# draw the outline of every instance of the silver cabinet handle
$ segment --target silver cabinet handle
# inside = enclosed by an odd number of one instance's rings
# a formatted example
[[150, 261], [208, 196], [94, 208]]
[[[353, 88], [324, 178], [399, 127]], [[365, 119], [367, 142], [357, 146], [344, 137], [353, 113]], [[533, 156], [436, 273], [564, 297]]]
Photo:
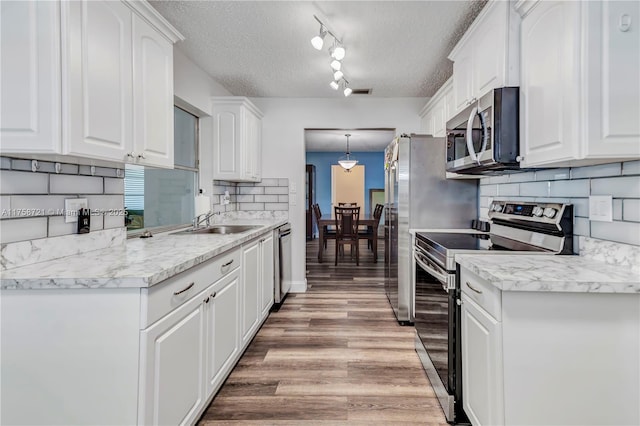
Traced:
[[519, 155], [516, 157], [516, 161], [518, 162], [522, 162], [524, 160], [524, 156]]
[[233, 259], [228, 262], [222, 265], [222, 268], [230, 266], [234, 261]]
[[466, 283], [467, 287], [471, 289], [473, 291], [479, 294], [480, 294], [484, 293], [482, 291], [475, 288], [467, 281]]
[[213, 292], [210, 296], [212, 299], [216, 297], [217, 293], [218, 292]]
[[137, 156], [139, 160], [140, 159], [146, 159], [145, 155], [143, 154], [145, 153], [142, 153]]
[[193, 287], [195, 283], [196, 282], [190, 282], [188, 286], [181, 290], [177, 291], [172, 294], [177, 295], [178, 295], [187, 291]]
[[132, 158], [136, 157], [135, 156], [135, 152], [132, 151], [132, 152], [127, 153], [127, 157]]

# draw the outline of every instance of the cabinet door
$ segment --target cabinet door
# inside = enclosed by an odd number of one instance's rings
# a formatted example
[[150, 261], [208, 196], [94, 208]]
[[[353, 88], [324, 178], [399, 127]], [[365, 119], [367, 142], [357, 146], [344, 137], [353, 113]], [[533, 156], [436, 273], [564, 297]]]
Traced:
[[20, 153], [60, 153], [61, 145], [61, 132], [60, 128], [61, 112], [60, 49], [60, 5], [56, 2], [24, 1], [1, 1], [0, 6], [0, 71], [1, 85], [0, 134], [2, 141], [1, 148], [2, 152]]
[[213, 144], [214, 148], [213, 157], [213, 178], [221, 180], [237, 180], [242, 178], [241, 138], [243, 121], [241, 115], [241, 107], [236, 105], [228, 106], [213, 106]]
[[133, 27], [134, 90], [133, 94], [135, 143], [133, 149], [139, 163], [147, 165], [169, 168], [173, 168], [174, 162], [173, 74], [173, 45], [140, 17], [134, 15]]
[[67, 132], [64, 138], [67, 154], [122, 162], [127, 159], [126, 153], [133, 145], [132, 106], [132, 45], [131, 40], [132, 12], [124, 3], [117, 1], [85, 1], [63, 2], [63, 12], [67, 17], [67, 31], [63, 35], [63, 52], [66, 46], [66, 72], [64, 76], [66, 81], [68, 104], [64, 119]]
[[261, 179], [262, 146], [262, 122], [260, 118], [255, 115], [252, 120], [253, 148], [252, 147], [253, 156], [253, 165], [252, 169], [253, 173], [253, 181], [260, 181]]
[[507, 10], [510, 2], [497, 2], [490, 5], [491, 9], [484, 16], [479, 30], [474, 32], [473, 43], [476, 47], [473, 51], [473, 97], [479, 99], [485, 94], [497, 87], [503, 86], [506, 55], [507, 34], [506, 30], [507, 20]]
[[274, 301], [274, 239], [272, 234], [271, 234], [261, 242], [261, 287], [260, 296], [261, 300], [260, 304], [261, 308], [261, 317], [264, 318], [268, 313]]
[[433, 136], [440, 137], [444, 137], [446, 134], [445, 130], [444, 109], [444, 96], [434, 105], [432, 112]]
[[444, 112], [445, 134], [446, 132], [446, 124], [449, 119], [453, 118], [456, 112], [455, 108], [454, 95], [453, 86], [449, 84], [449, 87], [445, 90], [444, 95]]
[[243, 283], [242, 302], [243, 319], [242, 324], [242, 340], [243, 344], [247, 342], [252, 338], [252, 334], [258, 324], [260, 307], [259, 306], [259, 297], [261, 273], [260, 272], [260, 243], [257, 241], [243, 248], [243, 257], [242, 262], [243, 274], [242, 279]]
[[421, 130], [423, 134], [432, 135], [433, 135], [433, 117], [432, 110], [430, 110], [422, 117], [421, 122]]
[[640, 3], [624, 1], [607, 1], [605, 2], [589, 2], [585, 5], [588, 31], [583, 32], [587, 38], [589, 47], [586, 51], [586, 66], [589, 70], [589, 82], [587, 88], [588, 115], [585, 123], [588, 127], [588, 155], [594, 157], [625, 158], [638, 158], [640, 154], [640, 80], [637, 73], [640, 68], [640, 37], [638, 33], [638, 24], [640, 20]]
[[472, 53], [470, 45], [466, 45], [459, 53], [454, 62], [453, 69], [453, 81], [454, 99], [455, 111], [458, 112], [465, 108], [472, 97]]
[[473, 425], [499, 425], [504, 424], [504, 408], [502, 358], [502, 333], [501, 324], [463, 293], [462, 298], [462, 343], [462, 355], [463, 404], [465, 412]]
[[209, 395], [217, 390], [233, 367], [239, 350], [240, 324], [240, 269], [234, 271], [213, 285], [208, 293], [210, 300], [206, 307], [207, 336], [206, 363], [207, 391], [205, 395]]
[[577, 127], [579, 115], [579, 105], [577, 93], [579, 89], [578, 60], [579, 51], [578, 34], [579, 2], [545, 2], [537, 3], [522, 21], [521, 42], [521, 74], [522, 78], [520, 104], [521, 108], [521, 153], [524, 157], [523, 166], [532, 166], [556, 161], [569, 160], [579, 156]]
[[204, 338], [204, 301], [197, 295], [195, 298], [145, 330], [141, 332], [141, 385], [140, 424], [169, 425], [193, 424], [205, 399], [203, 395], [205, 374], [203, 366]]

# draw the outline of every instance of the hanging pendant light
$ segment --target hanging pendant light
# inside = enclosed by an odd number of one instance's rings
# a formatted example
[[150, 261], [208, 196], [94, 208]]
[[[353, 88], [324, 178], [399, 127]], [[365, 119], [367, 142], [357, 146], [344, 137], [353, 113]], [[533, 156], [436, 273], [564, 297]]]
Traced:
[[348, 171], [355, 167], [358, 162], [358, 160], [353, 157], [350, 152], [349, 145], [349, 138], [352, 134], [345, 134], [345, 135], [347, 139], [347, 147], [345, 155], [341, 157], [338, 161], [338, 164], [343, 168]]

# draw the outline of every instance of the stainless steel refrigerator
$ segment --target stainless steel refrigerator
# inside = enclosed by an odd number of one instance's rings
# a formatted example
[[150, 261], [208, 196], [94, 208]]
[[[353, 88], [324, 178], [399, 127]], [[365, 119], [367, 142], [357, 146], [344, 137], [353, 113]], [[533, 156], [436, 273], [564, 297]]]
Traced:
[[409, 229], [469, 229], [471, 220], [478, 218], [478, 184], [476, 179], [445, 179], [446, 147], [446, 140], [425, 135], [410, 134], [397, 138], [385, 149], [385, 291], [398, 321], [402, 324], [413, 324], [415, 305], [415, 265], [412, 254], [413, 244]]

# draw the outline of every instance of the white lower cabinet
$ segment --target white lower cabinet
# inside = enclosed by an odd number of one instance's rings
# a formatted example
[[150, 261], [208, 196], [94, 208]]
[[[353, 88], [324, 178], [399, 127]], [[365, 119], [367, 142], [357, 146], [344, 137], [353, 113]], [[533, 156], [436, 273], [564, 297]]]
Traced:
[[120, 425], [185, 425], [194, 424], [222, 385], [267, 316], [273, 300], [273, 231], [269, 231], [245, 246], [232, 249], [148, 288], [57, 289], [3, 290], [0, 299], [0, 333], [2, 337], [0, 356], [2, 407], [0, 423], [16, 425], [85, 425], [94, 423]]
[[142, 394], [138, 424], [171, 425], [193, 424], [196, 420], [204, 399], [204, 381], [203, 354], [205, 335], [205, 304], [201, 297], [197, 296], [141, 333], [141, 378], [141, 388]]
[[461, 325], [463, 408], [473, 425], [557, 425], [640, 424], [640, 364], [640, 295], [625, 293], [574, 292], [550, 291], [552, 284], [538, 282], [540, 291], [504, 291], [462, 266], [460, 278], [462, 308]]
[[210, 395], [219, 389], [227, 375], [234, 366], [240, 349], [240, 293], [241, 289], [240, 270], [238, 269], [228, 276], [222, 279], [212, 287], [212, 292], [209, 293], [210, 301], [207, 306], [206, 317], [206, 394]]

